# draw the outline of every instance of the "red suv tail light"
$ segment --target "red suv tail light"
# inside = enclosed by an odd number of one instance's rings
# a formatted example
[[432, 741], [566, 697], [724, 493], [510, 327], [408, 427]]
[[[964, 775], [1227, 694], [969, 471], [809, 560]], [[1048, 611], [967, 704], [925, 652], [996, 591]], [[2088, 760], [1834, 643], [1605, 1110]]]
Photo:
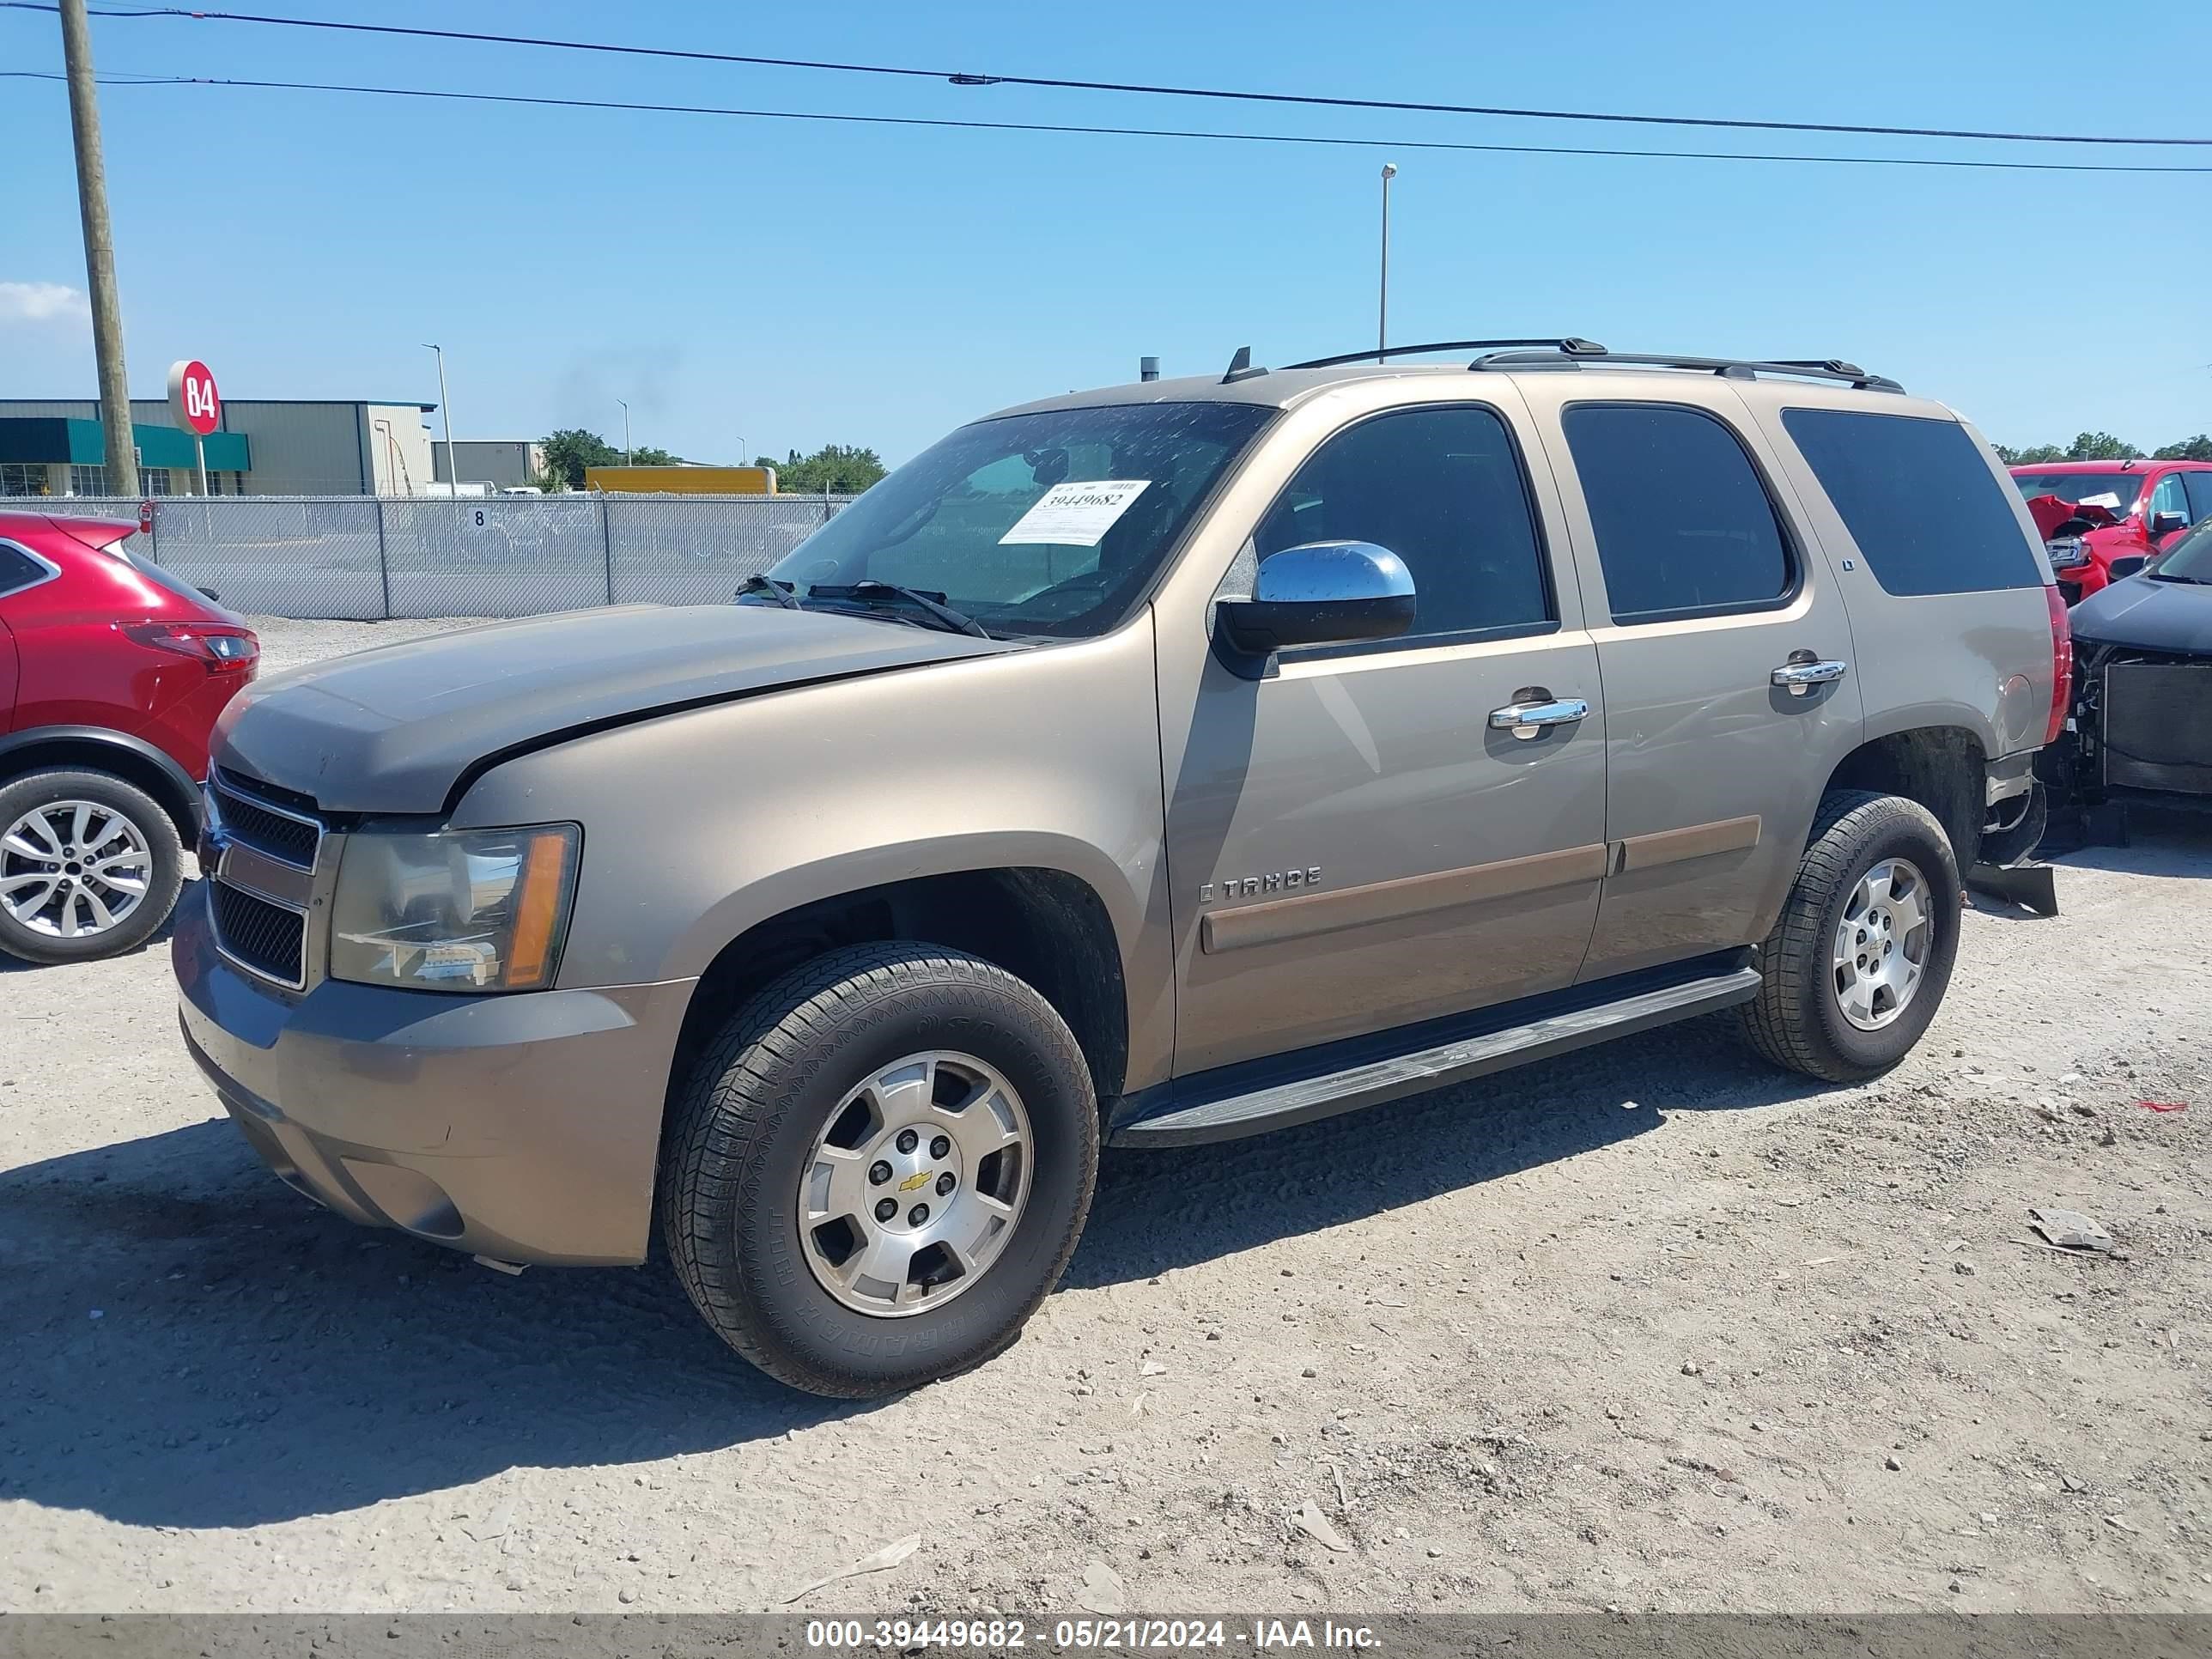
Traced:
[[2057, 586], [2045, 586], [2051, 631], [2053, 686], [2051, 707], [2044, 743], [2046, 746], [2055, 742], [2064, 726], [2070, 708], [2073, 683], [2074, 653], [2069, 620], [2064, 599]]
[[249, 629], [215, 623], [149, 623], [125, 626], [125, 632], [139, 643], [156, 648], [168, 650], [202, 661], [210, 672], [250, 671], [258, 659], [258, 638]]

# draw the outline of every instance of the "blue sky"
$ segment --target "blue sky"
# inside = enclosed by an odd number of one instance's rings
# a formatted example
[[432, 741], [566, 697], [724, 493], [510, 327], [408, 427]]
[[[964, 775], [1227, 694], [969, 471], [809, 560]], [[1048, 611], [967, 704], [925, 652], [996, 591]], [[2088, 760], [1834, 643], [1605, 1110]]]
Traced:
[[[2212, 178], [2013, 173], [1382, 151], [839, 126], [193, 88], [106, 88], [101, 100], [133, 392], [156, 397], [173, 358], [204, 357], [230, 396], [437, 398], [427, 339], [444, 343], [459, 436], [512, 436], [583, 424], [617, 436], [626, 396], [638, 439], [708, 460], [853, 441], [902, 459], [956, 422], [1011, 401], [1133, 376], [1139, 353], [1160, 354], [1170, 374], [1214, 368], [1248, 342], [1261, 362], [1358, 348], [1373, 338], [1377, 170], [1394, 159], [1393, 337], [1579, 333], [1624, 349], [1850, 357], [1958, 406], [1998, 441], [2025, 444], [2100, 428], [2149, 447], [2212, 427]], [[864, 0], [809, 8], [283, 0], [291, 14], [1030, 74], [1449, 100], [1877, 123], [2212, 137], [2204, 112], [2212, 7], [2152, 4], [2103, 24], [2071, 5], [1480, 3], [930, 4]], [[1289, 131], [1408, 139], [2212, 162], [2212, 153], [1740, 135], [1407, 114], [1325, 112], [639, 60], [186, 21], [94, 20], [101, 72], [287, 78], [860, 112]], [[0, 396], [90, 394], [90, 337], [71, 290], [84, 285], [64, 91], [52, 82], [0, 81]], [[59, 68], [58, 23], [51, 15], [0, 12], [0, 68]]]

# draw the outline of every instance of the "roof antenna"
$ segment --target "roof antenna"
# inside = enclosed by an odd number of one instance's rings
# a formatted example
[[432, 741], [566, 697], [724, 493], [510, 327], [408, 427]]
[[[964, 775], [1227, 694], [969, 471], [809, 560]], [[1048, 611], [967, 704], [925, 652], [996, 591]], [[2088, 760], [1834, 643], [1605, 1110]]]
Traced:
[[1251, 364], [1251, 346], [1245, 345], [1237, 348], [1220, 383], [1225, 385], [1268, 374], [1268, 370], [1264, 367], [1255, 367]]

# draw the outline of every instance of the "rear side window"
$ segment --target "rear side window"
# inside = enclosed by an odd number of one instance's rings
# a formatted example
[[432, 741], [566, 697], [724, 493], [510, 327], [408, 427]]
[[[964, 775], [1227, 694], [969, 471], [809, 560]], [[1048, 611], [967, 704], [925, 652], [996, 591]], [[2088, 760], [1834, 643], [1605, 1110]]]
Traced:
[[1724, 423], [1707, 414], [1682, 405], [1581, 404], [1567, 410], [1562, 422], [1595, 531], [1613, 621], [1620, 623], [1757, 608], [1783, 601], [1795, 586], [1791, 554], [1771, 501], [1741, 442]]
[[49, 574], [45, 568], [15, 546], [0, 543], [0, 595], [5, 595], [27, 586], [45, 578]]
[[1783, 411], [1784, 424], [1820, 482], [1881, 586], [1891, 594], [1913, 596], [2040, 586], [2031, 543], [2019, 526], [2010, 501], [1965, 428], [1950, 421], [1838, 410], [1796, 408]]
[[2193, 524], [2212, 517], [2212, 470], [2188, 471], [2181, 474]]

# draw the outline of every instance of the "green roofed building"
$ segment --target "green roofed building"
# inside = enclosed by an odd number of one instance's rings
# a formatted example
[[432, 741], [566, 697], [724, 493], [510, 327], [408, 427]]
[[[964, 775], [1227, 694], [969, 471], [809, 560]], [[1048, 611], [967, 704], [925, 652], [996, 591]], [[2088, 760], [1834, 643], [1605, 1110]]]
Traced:
[[[434, 478], [426, 417], [436, 406], [429, 404], [307, 400], [225, 400], [221, 428], [204, 439], [209, 493], [226, 495], [404, 495], [420, 493]], [[107, 492], [105, 435], [94, 400], [0, 399], [0, 497], [103, 495]], [[167, 401], [133, 399], [131, 416], [144, 495], [190, 495], [198, 489], [192, 434], [173, 424]]]

